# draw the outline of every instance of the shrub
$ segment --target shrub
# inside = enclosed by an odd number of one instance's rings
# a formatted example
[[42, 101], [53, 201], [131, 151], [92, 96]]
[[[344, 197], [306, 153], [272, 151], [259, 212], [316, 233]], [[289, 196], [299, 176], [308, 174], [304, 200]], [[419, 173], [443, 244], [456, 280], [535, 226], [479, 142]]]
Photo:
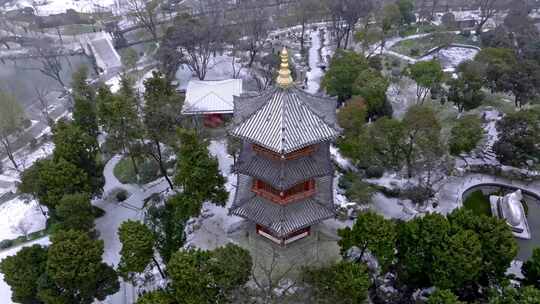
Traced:
[[467, 38], [471, 36], [471, 31], [469, 30], [464, 30], [460, 32], [461, 35]]
[[384, 168], [383, 168], [379, 166], [369, 166], [366, 170], [366, 177], [369, 178], [380, 178], [383, 176], [384, 172]]
[[5, 249], [9, 248], [14, 245], [12, 244], [14, 243], [13, 240], [12, 240], [6, 239], [8, 240], [4, 240], [0, 241], [0, 249]]
[[122, 202], [126, 200], [128, 196], [128, 194], [126, 190], [122, 189], [117, 192], [115, 196], [117, 201], [120, 202]]
[[410, 55], [413, 56], [419, 56], [420, 54], [420, 50], [417, 48], [412, 48], [410, 51]]

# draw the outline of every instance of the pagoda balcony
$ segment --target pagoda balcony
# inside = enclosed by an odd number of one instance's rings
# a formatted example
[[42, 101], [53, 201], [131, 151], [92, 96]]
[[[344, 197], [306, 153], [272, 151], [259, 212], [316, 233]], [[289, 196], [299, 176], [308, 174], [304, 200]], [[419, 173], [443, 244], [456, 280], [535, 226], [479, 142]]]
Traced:
[[299, 200], [306, 199], [316, 194], [315, 180], [310, 180], [297, 185], [285, 191], [280, 191], [265, 183], [259, 180], [255, 180], [253, 184], [252, 191], [258, 195], [267, 199], [273, 202], [281, 205], [285, 205]]
[[325, 176], [333, 176], [334, 168], [330, 158], [329, 148], [329, 144], [321, 144], [310, 147], [311, 152], [306, 155], [296, 156], [289, 160], [282, 159], [281, 157], [269, 157], [264, 154], [256, 152], [253, 145], [249, 143], [245, 143], [241, 152], [238, 160], [234, 167], [235, 172], [251, 176], [270, 184], [278, 190], [283, 191], [309, 179]]

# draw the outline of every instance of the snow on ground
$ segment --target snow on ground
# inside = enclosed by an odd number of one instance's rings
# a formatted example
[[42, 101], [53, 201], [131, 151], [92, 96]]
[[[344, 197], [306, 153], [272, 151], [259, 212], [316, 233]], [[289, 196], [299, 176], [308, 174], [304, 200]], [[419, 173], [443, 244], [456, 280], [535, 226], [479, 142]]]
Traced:
[[348, 159], [341, 155], [340, 151], [334, 146], [330, 146], [330, 150], [331, 158], [337, 163], [340, 168], [347, 170], [356, 170], [356, 169], [349, 159]]
[[208, 250], [224, 245], [231, 241], [228, 236], [228, 233], [240, 225], [245, 221], [241, 218], [236, 216], [228, 215], [228, 208], [230, 208], [234, 199], [237, 179], [236, 174], [230, 172], [233, 164], [233, 157], [227, 153], [227, 144], [226, 139], [211, 140], [209, 147], [210, 154], [217, 158], [219, 163], [219, 168], [222, 175], [226, 177], [226, 182], [225, 187], [229, 194], [229, 198], [225, 207], [220, 207], [207, 202], [203, 206], [201, 216], [191, 221], [193, 224], [186, 228], [188, 232], [193, 232], [188, 234], [186, 242], [186, 247], [195, 247]]
[[[38, 239], [20, 246], [3, 251], [0, 251], [0, 261], [9, 256], [15, 255], [18, 251], [25, 247], [35, 245], [35, 244], [47, 246], [50, 242], [48, 237], [43, 237], [45, 238]], [[7, 304], [12, 304], [11, 297], [11, 290], [9, 286], [4, 281], [3, 274], [0, 273], [0, 303]]]
[[101, 12], [115, 5], [116, 1], [114, 0], [101, 0], [97, 1], [89, 0], [40, 0], [36, 1], [28, 0], [15, 0], [1, 7], [5, 10], [12, 10], [27, 7], [34, 7], [34, 3], [36, 3], [35, 7], [37, 10], [35, 15], [45, 16], [53, 14], [65, 13], [67, 9], [72, 9], [78, 12], [88, 13], [97, 12]]
[[112, 93], [115, 93], [119, 91], [120, 90], [121, 82], [120, 84], [121, 79], [121, 75], [117, 75], [105, 82], [106, 85], [109, 86], [110, 89]]
[[439, 51], [435, 54], [426, 56], [421, 58], [422, 61], [426, 60], [430, 60], [435, 58], [438, 59], [441, 64], [446, 72], [450, 72], [454, 71], [457, 66], [464, 61], [471, 60], [478, 54], [479, 50], [475, 49], [460, 47], [449, 47]]
[[26, 202], [17, 197], [0, 205], [0, 218], [3, 218], [0, 222], [0, 240], [13, 239], [24, 235], [25, 231], [27, 234], [45, 229], [46, 224], [46, 220], [39, 207], [37, 201], [33, 200]]
[[417, 97], [416, 92], [416, 85], [414, 81], [408, 78], [403, 78], [397, 83], [391, 83], [387, 91], [386, 95], [388, 99], [392, 106], [393, 117], [398, 119], [402, 119], [407, 111], [411, 106], [416, 104]]

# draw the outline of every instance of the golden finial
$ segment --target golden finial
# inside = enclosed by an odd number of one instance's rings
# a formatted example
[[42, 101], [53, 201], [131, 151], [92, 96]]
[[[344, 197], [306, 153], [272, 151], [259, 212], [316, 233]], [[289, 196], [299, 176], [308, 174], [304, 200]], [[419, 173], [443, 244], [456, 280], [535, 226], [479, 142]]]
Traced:
[[279, 76], [278, 76], [276, 81], [279, 86], [284, 88], [290, 86], [293, 82], [293, 80], [291, 76], [291, 72], [289, 68], [288, 59], [288, 52], [286, 48], [284, 47], [280, 53], [281, 61], [279, 72]]

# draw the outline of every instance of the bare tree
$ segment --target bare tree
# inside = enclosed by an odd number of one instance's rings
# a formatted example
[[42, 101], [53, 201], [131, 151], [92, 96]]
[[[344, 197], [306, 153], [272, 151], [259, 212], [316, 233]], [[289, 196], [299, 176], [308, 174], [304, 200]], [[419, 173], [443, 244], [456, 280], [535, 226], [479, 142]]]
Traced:
[[0, 144], [16, 170], [20, 170], [15, 158], [11, 140], [22, 130], [24, 115], [21, 107], [13, 96], [4, 92], [0, 91]]
[[497, 9], [497, 5], [499, 1], [500, 0], [477, 0], [477, 4], [480, 8], [481, 13], [480, 15], [480, 19], [478, 24], [476, 27], [476, 31], [479, 35], [482, 31], [482, 29], [486, 22], [495, 16], [498, 10]]
[[12, 232], [19, 234], [22, 234], [27, 240], [30, 231], [33, 225], [29, 222], [24, 219], [22, 219], [15, 225], [11, 227]]
[[299, 0], [295, 3], [294, 10], [294, 15], [297, 21], [297, 23], [301, 25], [300, 43], [300, 47], [302, 52], [304, 51], [305, 37], [305, 30], [306, 26], [310, 21], [314, 19], [320, 9], [320, 2], [316, 0]]
[[251, 68], [256, 57], [258, 55], [265, 45], [266, 40], [268, 36], [269, 24], [269, 17], [266, 10], [262, 8], [258, 9], [246, 5], [239, 8], [239, 12], [243, 19], [241, 23], [242, 27], [240, 31], [244, 37], [241, 38], [241, 43], [242, 49], [248, 52], [249, 60], [247, 66]]
[[336, 39], [337, 47], [347, 49], [350, 36], [356, 24], [361, 17], [367, 18], [371, 13], [376, 5], [370, 0], [328, 0], [326, 3], [326, 7], [332, 23], [332, 30]]
[[47, 46], [44, 44], [36, 44], [32, 51], [37, 58], [41, 64], [41, 68], [37, 68], [41, 73], [50, 78], [58, 82], [61, 88], [66, 89], [66, 86], [62, 78], [62, 64], [61, 60], [64, 55], [62, 55], [62, 49], [55, 47], [51, 46]]
[[151, 1], [143, 0], [127, 0], [130, 15], [151, 34], [153, 39], [158, 40], [157, 29], [157, 10], [159, 6], [159, 0], [149, 0]]
[[220, 16], [209, 14], [204, 14], [196, 18], [187, 14], [183, 14], [176, 17], [172, 26], [168, 28], [167, 32], [164, 39], [164, 43], [169, 48], [170, 52], [176, 53], [181, 59], [181, 63], [186, 64], [196, 75], [201, 80], [205, 79], [208, 68], [210, 57], [223, 49], [225, 38], [223, 34], [223, 24]]
[[40, 109], [41, 114], [45, 123], [52, 129], [54, 120], [50, 117], [49, 112], [49, 106], [50, 106], [48, 98], [47, 100], [47, 96], [50, 92], [51, 91], [46, 88], [42, 87], [38, 88], [39, 87], [34, 87], [36, 98], [38, 102]]

